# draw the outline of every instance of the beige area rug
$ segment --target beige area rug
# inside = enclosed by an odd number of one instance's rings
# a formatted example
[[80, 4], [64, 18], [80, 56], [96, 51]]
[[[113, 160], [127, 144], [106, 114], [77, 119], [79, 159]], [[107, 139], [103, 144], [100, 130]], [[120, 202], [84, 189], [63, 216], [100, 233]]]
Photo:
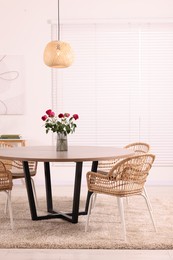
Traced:
[[[173, 202], [169, 196], [160, 198], [158, 196], [150, 197], [153, 207], [153, 211], [155, 218], [158, 231], [156, 234], [154, 230], [143, 197], [130, 198], [128, 206], [125, 200], [125, 212], [127, 232], [127, 237], [128, 241], [125, 243], [122, 238], [120, 220], [117, 209], [117, 203], [116, 198], [102, 195], [98, 196], [96, 205], [91, 216], [89, 230], [86, 234], [84, 231], [86, 216], [79, 216], [79, 224], [72, 224], [60, 219], [33, 221], [30, 218], [28, 203], [26, 196], [19, 198], [13, 198], [13, 211], [15, 228], [13, 232], [10, 230], [9, 219], [4, 214], [3, 210], [4, 206], [1, 195], [0, 200], [0, 248], [30, 248], [63, 249], [173, 249]], [[57, 198], [54, 199], [55, 208], [62, 210], [70, 209], [71, 205], [71, 199], [67, 197]], [[44, 209], [45, 204], [44, 197], [40, 200], [39, 198], [40, 209]], [[80, 207], [83, 208], [84, 200], [82, 200]]]

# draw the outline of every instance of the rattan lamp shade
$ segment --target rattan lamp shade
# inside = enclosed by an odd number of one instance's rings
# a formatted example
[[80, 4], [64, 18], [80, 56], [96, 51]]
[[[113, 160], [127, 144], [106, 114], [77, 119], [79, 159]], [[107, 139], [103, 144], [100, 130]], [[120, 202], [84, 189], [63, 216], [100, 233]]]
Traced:
[[74, 59], [74, 55], [71, 47], [68, 43], [61, 41], [50, 41], [46, 46], [44, 52], [44, 63], [48, 66], [54, 68], [64, 68], [68, 67], [72, 64]]

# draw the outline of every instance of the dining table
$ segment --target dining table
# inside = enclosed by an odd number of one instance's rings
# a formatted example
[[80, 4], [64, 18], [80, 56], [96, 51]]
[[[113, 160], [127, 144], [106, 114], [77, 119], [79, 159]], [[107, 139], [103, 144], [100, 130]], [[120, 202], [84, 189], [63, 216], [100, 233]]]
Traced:
[[[86, 198], [85, 207], [81, 212], [79, 209], [80, 200], [81, 184], [82, 175], [86, 175], [86, 173], [82, 173], [83, 164], [87, 162], [91, 163], [91, 171], [97, 172], [98, 161], [109, 160], [121, 158], [126, 158], [130, 156], [134, 155], [134, 152], [124, 148], [109, 146], [69, 146], [67, 151], [57, 151], [55, 146], [49, 145], [51, 146], [32, 146], [18, 147], [6, 148], [0, 149], [0, 160], [13, 160], [22, 161], [25, 178], [28, 199], [31, 217], [32, 220], [40, 220], [56, 218], [60, 218], [64, 220], [68, 221], [74, 224], [78, 223], [78, 219], [80, 215], [86, 215], [88, 211], [89, 200], [92, 193], [88, 191]], [[74, 188], [73, 186], [72, 209], [67, 212], [56, 211], [53, 206], [52, 186], [51, 179], [51, 167], [50, 163], [54, 162], [59, 163], [66, 162], [64, 163], [75, 162]], [[45, 186], [46, 202], [47, 206], [46, 213], [42, 215], [38, 214], [38, 209], [36, 205], [32, 186], [29, 165], [29, 161], [40, 162], [44, 164], [44, 170]]]

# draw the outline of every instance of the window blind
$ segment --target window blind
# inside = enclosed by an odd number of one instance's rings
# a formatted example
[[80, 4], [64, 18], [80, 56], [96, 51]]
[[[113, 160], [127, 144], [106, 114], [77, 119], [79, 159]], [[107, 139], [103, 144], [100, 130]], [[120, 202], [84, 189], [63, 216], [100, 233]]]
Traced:
[[[117, 146], [122, 147], [128, 143], [142, 141], [151, 144], [151, 151], [156, 154], [156, 166], [173, 166], [173, 66], [173, 24], [159, 24], [65, 24], [61, 26], [61, 39], [70, 43], [75, 53], [75, 63], [70, 67], [62, 70], [52, 69], [52, 95], [53, 107], [58, 113], [63, 112], [75, 113], [79, 114], [79, 118], [75, 134], [69, 136], [68, 140], [70, 145], [94, 145]], [[56, 26], [53, 26], [53, 37], [56, 37]]]

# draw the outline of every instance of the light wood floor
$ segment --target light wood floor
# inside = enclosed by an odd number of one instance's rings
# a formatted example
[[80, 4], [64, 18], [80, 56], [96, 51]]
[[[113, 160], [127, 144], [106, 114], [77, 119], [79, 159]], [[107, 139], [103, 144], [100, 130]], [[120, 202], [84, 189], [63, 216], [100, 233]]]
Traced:
[[129, 260], [127, 259], [134, 260], [169, 260], [173, 259], [173, 252], [169, 250], [170, 251], [164, 250], [165, 251], [155, 250], [150, 251], [146, 250], [91, 250], [71, 250], [67, 249], [63, 250], [58, 249], [60, 250], [53, 249], [49, 250], [43, 249], [39, 250], [25, 249], [11, 249], [5, 250], [7, 249], [1, 249], [0, 252], [0, 259], [5, 260], [61, 260], [97, 260], [95, 259], [104, 260], [108, 259], [111, 260]]

